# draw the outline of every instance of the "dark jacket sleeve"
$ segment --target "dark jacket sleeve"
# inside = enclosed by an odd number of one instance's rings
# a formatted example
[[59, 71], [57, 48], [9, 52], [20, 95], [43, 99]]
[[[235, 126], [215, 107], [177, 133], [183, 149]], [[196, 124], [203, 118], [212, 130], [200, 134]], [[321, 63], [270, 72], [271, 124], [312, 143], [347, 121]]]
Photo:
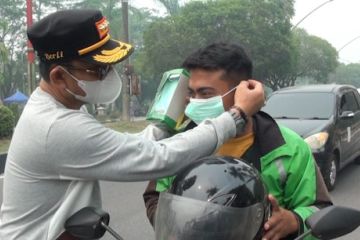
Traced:
[[154, 227], [155, 215], [157, 207], [159, 196], [159, 192], [156, 191], [156, 180], [152, 180], [150, 181], [149, 181], [148, 185], [143, 194], [143, 197], [146, 209], [147, 216], [152, 226]]
[[[143, 197], [146, 209], [147, 216], [152, 226], [154, 227], [155, 215], [159, 198], [159, 194], [160, 194], [156, 189], [157, 180], [150, 180], [148, 184], [143, 195]], [[182, 131], [186, 131], [193, 128], [197, 126], [198, 125], [191, 121], [188, 122], [188, 121], [184, 123], [184, 130]]]
[[[319, 209], [321, 209], [332, 205], [333, 204], [329, 193], [327, 189], [321, 173], [317, 164], [315, 164], [316, 178], [316, 198], [314, 203], [313, 206]], [[300, 235], [304, 233], [305, 222], [304, 221], [296, 212], [292, 211], [296, 217], [299, 223], [299, 231], [290, 235], [285, 239], [283, 240], [289, 240], [294, 239]], [[317, 239], [313, 237], [311, 237], [313, 238], [309, 237], [306, 239]]]
[[326, 185], [323, 179], [323, 177], [320, 171], [318, 166], [316, 164], [316, 187], [317, 191], [316, 196], [316, 200], [314, 205], [320, 209], [326, 207], [330, 206], [333, 204], [329, 193], [327, 189]]

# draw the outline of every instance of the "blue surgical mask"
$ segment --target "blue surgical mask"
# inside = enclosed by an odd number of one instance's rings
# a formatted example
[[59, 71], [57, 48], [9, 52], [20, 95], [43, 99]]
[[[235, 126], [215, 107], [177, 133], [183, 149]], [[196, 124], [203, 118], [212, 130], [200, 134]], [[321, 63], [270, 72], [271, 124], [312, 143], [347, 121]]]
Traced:
[[190, 101], [185, 110], [185, 115], [188, 117], [197, 124], [199, 124], [205, 119], [218, 117], [220, 115], [225, 111], [222, 98], [224, 97], [237, 88], [235, 87], [223, 95], [221, 96], [217, 96], [206, 99], [202, 99], [190, 98]]

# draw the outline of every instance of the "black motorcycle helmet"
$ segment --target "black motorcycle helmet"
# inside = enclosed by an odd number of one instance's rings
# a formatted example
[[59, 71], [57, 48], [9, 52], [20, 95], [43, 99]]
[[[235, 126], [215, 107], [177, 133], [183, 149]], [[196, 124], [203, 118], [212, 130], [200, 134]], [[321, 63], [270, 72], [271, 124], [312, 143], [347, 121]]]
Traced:
[[210, 156], [195, 162], [178, 173], [174, 180], [171, 188], [168, 192], [164, 192], [160, 194], [156, 218], [155, 228], [156, 232], [156, 239], [163, 240], [202, 240], [256, 240], [262, 237], [264, 224], [270, 215], [270, 204], [267, 199], [267, 192], [265, 186], [262, 181], [260, 175], [256, 169], [242, 160], [229, 157]]

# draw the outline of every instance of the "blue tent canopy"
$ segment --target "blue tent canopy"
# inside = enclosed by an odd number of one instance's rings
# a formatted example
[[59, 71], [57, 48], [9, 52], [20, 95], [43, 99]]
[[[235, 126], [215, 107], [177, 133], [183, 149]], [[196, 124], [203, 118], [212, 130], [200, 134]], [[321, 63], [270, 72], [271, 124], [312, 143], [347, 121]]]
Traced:
[[26, 103], [28, 99], [28, 97], [19, 91], [17, 89], [16, 92], [11, 96], [4, 99], [3, 101], [5, 104], [18, 103]]

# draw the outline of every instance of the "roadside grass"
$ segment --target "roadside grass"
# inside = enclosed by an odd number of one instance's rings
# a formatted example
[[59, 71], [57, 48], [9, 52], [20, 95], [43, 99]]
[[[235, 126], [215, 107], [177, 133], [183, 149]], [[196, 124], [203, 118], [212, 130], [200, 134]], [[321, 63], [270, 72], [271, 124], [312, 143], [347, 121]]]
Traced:
[[[113, 129], [117, 131], [122, 132], [134, 133], [139, 132], [145, 128], [149, 123], [149, 122], [145, 121], [134, 121], [130, 122], [126, 121], [118, 121], [114, 122], [104, 123], [103, 124], [109, 128]], [[11, 138], [4, 138], [0, 139], [0, 153], [7, 152], [10, 144]]]

